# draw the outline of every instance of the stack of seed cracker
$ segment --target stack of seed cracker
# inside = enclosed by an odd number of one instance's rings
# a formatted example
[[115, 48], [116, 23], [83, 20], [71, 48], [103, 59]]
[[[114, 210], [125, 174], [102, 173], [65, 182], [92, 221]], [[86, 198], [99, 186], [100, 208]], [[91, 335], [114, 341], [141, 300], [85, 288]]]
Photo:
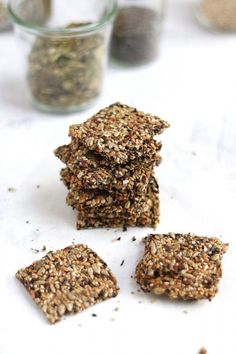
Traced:
[[168, 123], [155, 116], [141, 112], [136, 109], [120, 103], [115, 103], [99, 112], [82, 124], [70, 126], [69, 133], [72, 143], [57, 148], [55, 154], [67, 167], [61, 170], [61, 177], [69, 192], [67, 196], [67, 203], [78, 211], [77, 229], [92, 227], [147, 226], [155, 226], [159, 220], [159, 192], [158, 185], [153, 172], [154, 167], [161, 163], [160, 151], [162, 144], [154, 140], [154, 136], [161, 133], [169, 127]]

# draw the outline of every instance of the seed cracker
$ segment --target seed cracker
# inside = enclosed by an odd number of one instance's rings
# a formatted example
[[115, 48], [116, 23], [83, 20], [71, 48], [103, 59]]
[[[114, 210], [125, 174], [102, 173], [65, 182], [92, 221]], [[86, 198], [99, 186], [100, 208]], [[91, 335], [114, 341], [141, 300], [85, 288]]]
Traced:
[[175, 299], [180, 298], [186, 300], [212, 299], [218, 291], [218, 284], [222, 274], [221, 262], [223, 255], [227, 250], [229, 244], [224, 244], [217, 238], [212, 238], [196, 236], [192, 234], [176, 234], [171, 233], [167, 234], [152, 234], [145, 238], [145, 253], [136, 269], [135, 277], [137, 282], [141, 287], [144, 292], [151, 292], [157, 295], [166, 295], [171, 299]]
[[114, 190], [122, 192], [134, 191], [135, 190], [137, 194], [143, 193], [145, 190], [149, 181], [151, 175], [152, 169], [137, 165], [138, 166], [126, 165], [122, 166], [118, 165], [116, 169], [106, 168], [99, 168], [95, 169], [87, 168], [78, 169], [78, 173], [74, 173], [71, 169], [67, 168], [62, 169], [60, 174], [63, 181], [67, 188], [71, 188], [78, 191], [82, 189], [96, 189], [105, 190], [109, 192], [114, 192]]
[[[76, 173], [81, 170], [81, 168], [97, 168], [106, 166], [114, 169], [118, 165], [125, 165], [130, 164], [131, 161], [133, 165], [141, 164], [144, 166], [148, 166], [153, 164], [158, 166], [161, 162], [160, 151], [162, 147], [162, 143], [154, 140], [143, 142], [138, 152], [134, 146], [132, 150], [130, 147], [129, 156], [125, 159], [119, 159], [119, 161], [114, 161], [114, 159], [108, 158], [97, 152], [89, 149], [81, 144], [83, 143], [73, 140], [70, 144], [66, 145], [59, 146], [54, 152], [56, 156], [72, 170], [72, 171]], [[119, 152], [114, 152], [111, 150], [111, 155], [119, 155]]]
[[145, 199], [149, 183], [153, 183], [154, 177], [153, 175], [149, 178], [148, 183], [143, 185], [143, 191], [137, 191], [135, 187], [129, 191], [119, 191], [113, 190], [113, 192], [109, 192], [105, 190], [97, 189], [79, 189], [76, 180], [74, 184], [74, 178], [69, 179], [67, 174], [66, 178], [62, 178], [67, 186], [69, 190], [67, 198], [67, 204], [79, 209], [86, 207], [91, 208], [103, 206], [108, 207], [118, 205], [122, 205], [126, 209], [130, 207], [130, 204], [135, 204], [143, 202]]
[[[80, 217], [89, 218], [100, 217], [104, 217], [109, 219], [118, 217], [123, 216], [124, 220], [125, 219], [133, 217], [138, 218], [143, 209], [143, 206], [147, 199], [147, 191], [142, 195], [138, 195], [129, 193], [123, 194], [119, 193], [111, 194], [96, 194], [95, 190], [93, 191], [88, 191], [81, 194], [73, 193], [69, 192], [67, 198], [67, 203], [75, 209], [79, 211]], [[152, 177], [149, 184], [147, 188], [153, 188], [155, 184], [156, 192], [157, 193], [160, 191], [157, 183], [154, 177]]]
[[160, 134], [167, 128], [170, 127], [168, 123], [158, 117], [138, 111], [137, 109], [120, 103], [114, 103], [108, 107], [104, 108], [85, 122], [85, 123], [77, 125], [73, 125], [70, 127], [69, 134], [72, 139], [77, 140], [89, 149], [94, 151], [111, 160], [118, 164], [126, 162], [153, 152], [151, 148], [147, 149], [146, 142], [150, 143], [155, 135]]
[[158, 186], [155, 179], [149, 185], [147, 193], [145, 202], [142, 206], [142, 209], [135, 212], [127, 217], [127, 215], [121, 215], [113, 218], [109, 218], [105, 215], [99, 217], [97, 214], [91, 214], [89, 217], [79, 211], [77, 221], [77, 229], [105, 227], [114, 228], [118, 227], [131, 226], [138, 226], [142, 227], [147, 226], [152, 227], [156, 227], [159, 222], [160, 213], [159, 194]]
[[103, 301], [109, 298], [117, 296], [118, 292], [117, 282], [114, 276], [106, 264], [98, 255], [85, 245], [78, 244], [70, 246], [54, 252], [50, 252], [40, 260], [35, 262], [31, 265], [18, 271], [16, 276], [22, 283], [30, 294], [32, 298], [41, 308], [50, 323], [54, 323], [60, 320], [64, 314], [77, 313], [95, 304]]
[[75, 195], [69, 192], [66, 199], [68, 205], [72, 206], [72, 208], [84, 213], [88, 215], [88, 216], [95, 211], [99, 215], [106, 213], [111, 214], [116, 213], [114, 214], [126, 213], [130, 214], [131, 213], [138, 213], [138, 209], [140, 209], [145, 201], [146, 195], [139, 196], [139, 198], [135, 197], [136, 198], [129, 199], [129, 193], [123, 197], [121, 195], [117, 195], [117, 199], [111, 195], [105, 195], [101, 194], [96, 196], [96, 193], [85, 192], [79, 195]]

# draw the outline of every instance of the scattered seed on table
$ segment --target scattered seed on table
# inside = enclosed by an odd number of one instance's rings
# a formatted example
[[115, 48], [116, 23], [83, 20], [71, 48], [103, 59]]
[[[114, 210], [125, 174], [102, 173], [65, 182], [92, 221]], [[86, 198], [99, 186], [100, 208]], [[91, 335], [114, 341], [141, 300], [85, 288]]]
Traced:
[[112, 240], [112, 242], [120, 241], [121, 239], [121, 237], [119, 237], [117, 238]]

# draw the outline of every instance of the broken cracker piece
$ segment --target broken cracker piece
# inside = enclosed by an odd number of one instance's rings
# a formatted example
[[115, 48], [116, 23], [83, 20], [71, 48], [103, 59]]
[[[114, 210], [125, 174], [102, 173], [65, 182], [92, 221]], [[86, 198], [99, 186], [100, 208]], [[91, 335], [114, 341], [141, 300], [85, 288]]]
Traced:
[[33, 300], [40, 306], [50, 323], [54, 323], [60, 320], [64, 314], [73, 313], [77, 313], [93, 305], [109, 298], [117, 296], [118, 292], [117, 281], [104, 261], [98, 255], [85, 245], [80, 244], [70, 246], [54, 252], [50, 252], [40, 260], [35, 262], [31, 265], [18, 271], [16, 274], [17, 279], [20, 280], [30, 294]]
[[135, 277], [137, 282], [141, 287], [144, 292], [151, 292], [157, 295], [166, 295], [171, 299], [176, 299], [178, 298], [186, 300], [212, 299], [216, 294], [218, 290], [218, 284], [222, 274], [221, 262], [223, 255], [227, 250], [229, 244], [224, 244], [217, 238], [202, 237], [191, 234], [178, 234], [171, 233], [167, 234], [148, 235], [145, 239], [145, 253], [136, 269]]

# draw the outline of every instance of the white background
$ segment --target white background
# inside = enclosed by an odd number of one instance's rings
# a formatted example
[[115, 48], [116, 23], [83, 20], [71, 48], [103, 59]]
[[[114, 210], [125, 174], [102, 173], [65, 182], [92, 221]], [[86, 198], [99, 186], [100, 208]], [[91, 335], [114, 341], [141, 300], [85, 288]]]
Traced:
[[[235, 354], [236, 282], [235, 198], [236, 194], [236, 36], [231, 34], [211, 33], [201, 28], [194, 19], [194, 5], [188, 1], [171, 1], [161, 43], [160, 57], [155, 63], [141, 68], [125, 69], [110, 67], [102, 96], [93, 108], [85, 112], [66, 116], [54, 116], [38, 112], [26, 101], [18, 46], [13, 34], [1, 34], [0, 43], [0, 354], [74, 353], [119, 354], [140, 353], [181, 354], [195, 354], [204, 345], [210, 354]], [[146, 111], [159, 115], [171, 123], [171, 128], [162, 136], [163, 146], [163, 162], [157, 173], [161, 190], [161, 223], [157, 230], [161, 232], [193, 232], [204, 235], [221, 236], [223, 241], [230, 243], [230, 248], [223, 261], [224, 273], [219, 293], [212, 302], [204, 301], [196, 303], [172, 302], [136, 292], [138, 288], [131, 278], [137, 262], [143, 251], [143, 245], [139, 241], [152, 230], [148, 229], [131, 229], [125, 233], [119, 230], [97, 230], [75, 231], [75, 215], [65, 202], [66, 191], [59, 179], [59, 171], [62, 165], [53, 155], [53, 151], [57, 146], [67, 142], [68, 125], [81, 122], [102, 107], [118, 100]], [[78, 315], [68, 317], [60, 323], [50, 326], [14, 275], [18, 269], [43, 256], [44, 252], [35, 255], [30, 248], [40, 249], [45, 245], [48, 250], [61, 248], [74, 242], [86, 243], [104, 258], [117, 276], [121, 290], [118, 297], [91, 308]], [[16, 193], [7, 192], [9, 187], [15, 187]], [[137, 238], [136, 242], [130, 241], [134, 234]], [[121, 242], [111, 241], [120, 236]], [[123, 258], [126, 262], [120, 267]], [[119, 312], [113, 311], [118, 306]]]

